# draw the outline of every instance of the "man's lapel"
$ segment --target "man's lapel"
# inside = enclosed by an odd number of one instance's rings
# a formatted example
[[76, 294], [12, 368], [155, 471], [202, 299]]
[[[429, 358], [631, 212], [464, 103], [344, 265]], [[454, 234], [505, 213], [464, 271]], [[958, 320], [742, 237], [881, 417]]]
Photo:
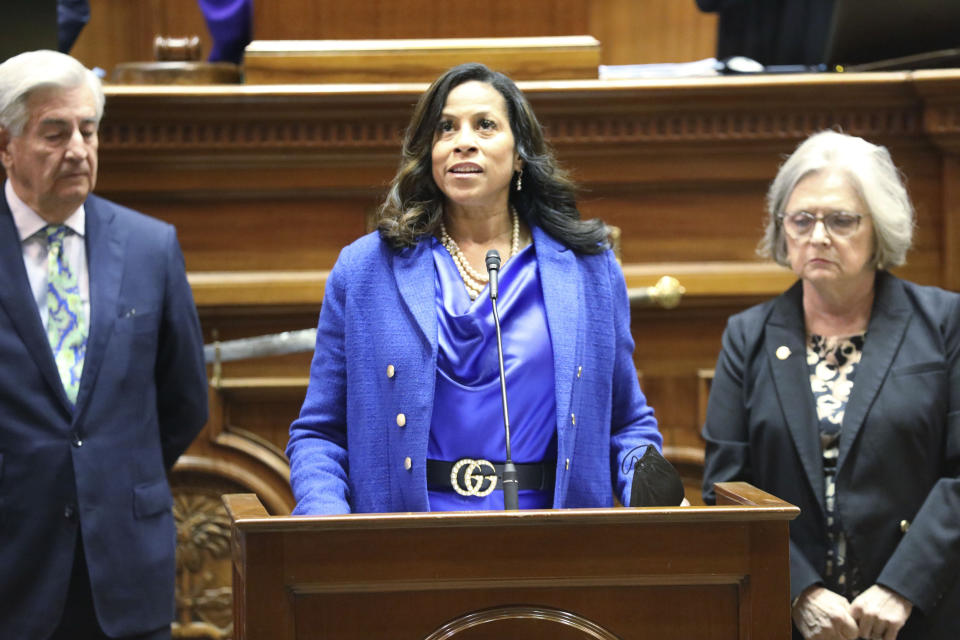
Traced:
[[842, 468], [853, 443], [859, 435], [866, 416], [874, 402], [900, 347], [913, 312], [905, 293], [901, 282], [886, 272], [879, 272], [876, 279], [874, 303], [864, 343], [861, 361], [857, 366], [853, 387], [845, 409], [839, 445], [838, 468]]
[[91, 195], [85, 203], [86, 227], [86, 245], [89, 279], [91, 320], [81, 381], [77, 399], [77, 413], [82, 410], [93, 387], [105, 354], [107, 344], [118, 309], [118, 297], [123, 274], [126, 231], [115, 223], [115, 213], [107, 203]]
[[10, 318], [25, 347], [36, 362], [44, 378], [66, 410], [72, 412], [72, 406], [65, 393], [47, 336], [44, 330], [37, 306], [32, 294], [23, 260], [23, 251], [18, 232], [5, 197], [0, 189], [0, 275], [0, 303]]

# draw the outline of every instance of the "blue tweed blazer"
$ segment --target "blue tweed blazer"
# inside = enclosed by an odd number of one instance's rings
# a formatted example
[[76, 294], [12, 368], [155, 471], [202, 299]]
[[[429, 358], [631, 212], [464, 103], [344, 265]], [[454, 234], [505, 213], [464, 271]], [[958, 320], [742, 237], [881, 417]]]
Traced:
[[[299, 514], [425, 511], [429, 508], [425, 468], [436, 376], [437, 324], [434, 295], [435, 270], [429, 238], [400, 252], [392, 249], [373, 232], [348, 246], [342, 252], [327, 281], [307, 393], [299, 418], [291, 426], [287, 451], [291, 464], [291, 482]], [[558, 444], [554, 507], [612, 507], [614, 492], [625, 505], [629, 497], [633, 461], [651, 444], [661, 449], [662, 441], [653, 413], [639, 387], [632, 356], [634, 345], [630, 330], [629, 306], [624, 278], [611, 252], [586, 256], [570, 250], [536, 226], [532, 229], [554, 356]]]

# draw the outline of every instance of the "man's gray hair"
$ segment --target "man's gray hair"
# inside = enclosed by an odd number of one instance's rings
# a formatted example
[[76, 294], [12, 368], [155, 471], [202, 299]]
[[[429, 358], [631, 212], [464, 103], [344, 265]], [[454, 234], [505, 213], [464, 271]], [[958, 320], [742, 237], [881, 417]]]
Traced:
[[72, 89], [86, 85], [91, 91], [95, 99], [97, 123], [102, 117], [105, 100], [102, 84], [96, 75], [71, 56], [50, 50], [40, 50], [22, 53], [11, 58], [0, 64], [0, 126], [14, 136], [20, 136], [30, 117], [27, 105], [30, 95], [37, 90], [49, 88]]
[[887, 149], [858, 137], [827, 130], [814, 134], [801, 143], [780, 168], [767, 193], [767, 218], [764, 236], [758, 248], [759, 255], [773, 258], [777, 263], [789, 267], [782, 217], [788, 201], [797, 184], [808, 175], [826, 170], [839, 170], [847, 175], [851, 184], [869, 210], [855, 213], [870, 214], [873, 223], [875, 246], [872, 262], [875, 268], [883, 269], [904, 264], [911, 244], [914, 225], [914, 211], [900, 173], [895, 166]]

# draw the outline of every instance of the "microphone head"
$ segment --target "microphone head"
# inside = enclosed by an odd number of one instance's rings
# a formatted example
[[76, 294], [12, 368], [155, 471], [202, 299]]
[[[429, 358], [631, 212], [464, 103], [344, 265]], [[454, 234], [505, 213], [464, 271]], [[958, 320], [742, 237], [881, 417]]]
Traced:
[[487, 270], [498, 270], [501, 263], [501, 259], [499, 254], [496, 249], [492, 249], [487, 252], [485, 260], [486, 264]]

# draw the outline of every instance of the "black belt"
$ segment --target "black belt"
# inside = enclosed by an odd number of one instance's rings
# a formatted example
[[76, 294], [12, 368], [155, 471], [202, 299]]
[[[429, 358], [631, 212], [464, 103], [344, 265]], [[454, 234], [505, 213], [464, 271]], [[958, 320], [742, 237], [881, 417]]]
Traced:
[[[491, 463], [487, 460], [464, 458], [454, 462], [427, 459], [426, 464], [426, 475], [428, 488], [453, 490], [462, 495], [483, 497], [495, 490], [502, 490], [503, 463]], [[553, 463], [530, 463], [516, 465], [519, 490], [553, 491], [557, 466]]]

